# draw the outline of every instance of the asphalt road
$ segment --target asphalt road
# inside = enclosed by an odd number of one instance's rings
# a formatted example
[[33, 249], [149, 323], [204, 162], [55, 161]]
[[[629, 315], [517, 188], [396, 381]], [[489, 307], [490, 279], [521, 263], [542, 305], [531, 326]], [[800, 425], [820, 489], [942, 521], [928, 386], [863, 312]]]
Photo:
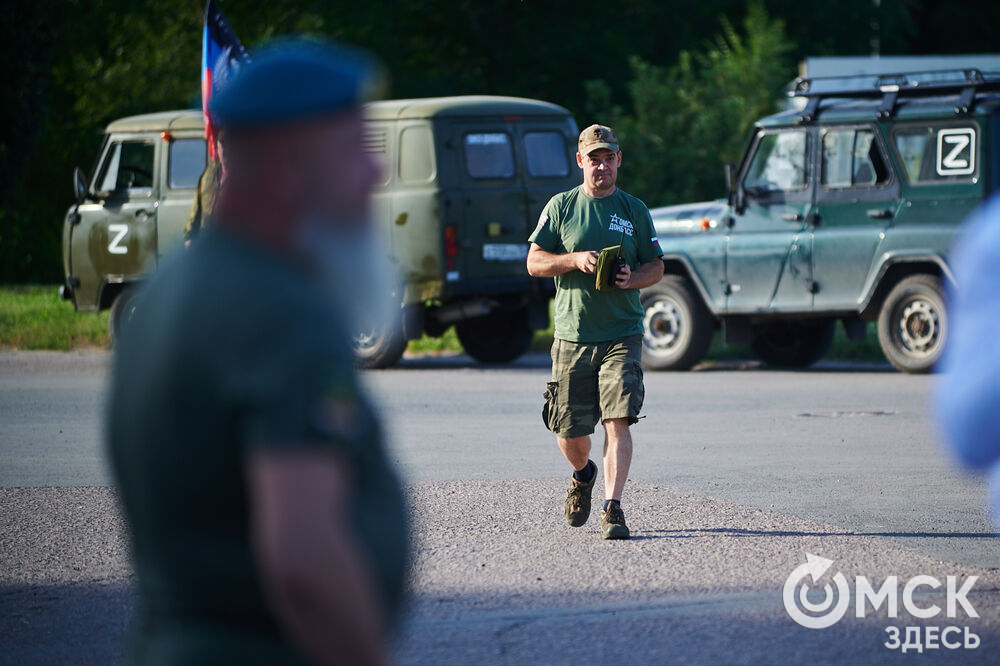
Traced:
[[[395, 649], [401, 663], [575, 663], [585, 659], [643, 663], [879, 662], [902, 657], [884, 646], [887, 626], [967, 626], [983, 640], [978, 649], [928, 649], [922, 657], [994, 662], [1000, 642], [1000, 545], [985, 511], [983, 483], [956, 470], [937, 444], [926, 403], [933, 378], [903, 376], [886, 368], [826, 366], [806, 372], [774, 372], [751, 366], [729, 366], [681, 374], [647, 373], [645, 417], [636, 427], [633, 472], [623, 505], [636, 538], [624, 543], [600, 542], [596, 518], [579, 530], [566, 527], [560, 516], [568, 469], [540, 420], [541, 395], [548, 372], [547, 358], [534, 355], [508, 368], [482, 369], [463, 357], [404, 361], [399, 368], [364, 375], [390, 431], [394, 456], [408, 481], [416, 535], [413, 602]], [[103, 663], [115, 658], [131, 604], [131, 575], [99, 441], [107, 356], [101, 354], [4, 353], [0, 363], [0, 663]], [[810, 630], [793, 623], [782, 607], [781, 587], [792, 570], [806, 562], [806, 551], [835, 561], [819, 588], [837, 571], [876, 582], [895, 574], [902, 584], [914, 575], [980, 577], [968, 597], [981, 617], [887, 618], [884, 610], [856, 619], [852, 613], [829, 629]], [[945, 607], [945, 594], [925, 587], [916, 598]]]

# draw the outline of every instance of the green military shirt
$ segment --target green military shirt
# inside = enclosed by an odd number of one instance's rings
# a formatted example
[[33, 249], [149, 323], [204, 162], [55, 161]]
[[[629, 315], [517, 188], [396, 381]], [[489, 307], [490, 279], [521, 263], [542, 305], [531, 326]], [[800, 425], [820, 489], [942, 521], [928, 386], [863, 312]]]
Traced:
[[353, 469], [354, 491], [346, 510], [390, 623], [397, 617], [403, 595], [408, 546], [406, 515], [399, 482], [386, 458], [380, 427], [356, 379], [349, 338], [318, 286], [295, 265], [220, 228], [211, 228], [192, 249], [159, 271], [142, 293], [115, 352], [108, 429], [111, 457], [131, 535], [141, 605], [129, 660], [140, 663], [299, 663], [305, 660], [283, 636], [263, 594], [252, 547], [245, 467], [250, 452], [322, 449], [337, 455]]
[[[648, 209], [643, 202], [619, 189], [607, 197], [598, 199], [587, 195], [580, 185], [572, 190], [555, 195], [544, 208], [537, 225], [529, 240], [548, 252], [560, 254], [582, 251], [599, 251], [606, 247], [623, 244], [622, 256], [632, 269], [662, 256]], [[557, 291], [555, 301], [555, 338], [574, 342], [599, 342], [643, 333], [643, 313], [637, 289], [601, 291], [596, 290], [595, 275], [575, 270], [555, 277]]]
[[221, 164], [219, 160], [209, 160], [198, 181], [196, 193], [189, 210], [183, 233], [183, 240], [188, 241], [192, 240], [208, 226], [217, 198], [221, 180]]

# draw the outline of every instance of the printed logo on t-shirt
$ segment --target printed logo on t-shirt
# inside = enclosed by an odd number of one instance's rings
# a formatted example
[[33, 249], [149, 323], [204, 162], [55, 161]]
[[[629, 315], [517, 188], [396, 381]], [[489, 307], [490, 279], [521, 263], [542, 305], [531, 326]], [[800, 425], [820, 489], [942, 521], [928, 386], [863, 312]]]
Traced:
[[615, 212], [610, 215], [609, 228], [610, 231], [623, 232], [631, 237], [634, 236], [634, 231], [632, 222], [619, 216]]

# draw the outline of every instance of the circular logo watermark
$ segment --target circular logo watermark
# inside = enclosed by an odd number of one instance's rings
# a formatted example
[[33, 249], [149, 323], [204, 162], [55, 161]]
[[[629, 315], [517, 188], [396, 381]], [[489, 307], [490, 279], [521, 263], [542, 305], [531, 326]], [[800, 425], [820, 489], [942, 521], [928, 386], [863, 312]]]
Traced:
[[840, 620], [846, 612], [850, 602], [850, 591], [848, 583], [843, 574], [839, 572], [831, 578], [838, 588], [835, 595], [829, 582], [822, 588], [826, 597], [820, 603], [814, 603], [809, 598], [810, 587], [806, 579], [810, 578], [814, 586], [833, 564], [833, 560], [806, 553], [807, 562], [794, 569], [786, 580], [783, 589], [783, 604], [788, 615], [801, 626], [812, 629], [823, 629], [831, 626]]

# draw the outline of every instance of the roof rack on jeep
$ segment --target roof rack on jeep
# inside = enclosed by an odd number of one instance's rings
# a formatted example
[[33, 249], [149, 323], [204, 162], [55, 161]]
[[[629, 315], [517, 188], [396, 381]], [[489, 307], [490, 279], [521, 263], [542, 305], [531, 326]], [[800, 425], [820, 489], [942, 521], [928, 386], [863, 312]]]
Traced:
[[[955, 94], [959, 96], [954, 108], [956, 114], [963, 115], [969, 113], [976, 93], [984, 91], [1000, 91], [1000, 72], [984, 72], [976, 68], [932, 71], [921, 71], [892, 74], [841, 75], [818, 77], [798, 77], [793, 82], [789, 97], [803, 97], [809, 100], [800, 117], [800, 122], [809, 123], [815, 120], [821, 100], [828, 98], [881, 98], [882, 102], [877, 113], [879, 120], [894, 116], [897, 99], [901, 96], [925, 96]], [[836, 81], [844, 82], [843, 87], [815, 84], [829, 84]], [[870, 82], [867, 86], [862, 85], [859, 79]]]

